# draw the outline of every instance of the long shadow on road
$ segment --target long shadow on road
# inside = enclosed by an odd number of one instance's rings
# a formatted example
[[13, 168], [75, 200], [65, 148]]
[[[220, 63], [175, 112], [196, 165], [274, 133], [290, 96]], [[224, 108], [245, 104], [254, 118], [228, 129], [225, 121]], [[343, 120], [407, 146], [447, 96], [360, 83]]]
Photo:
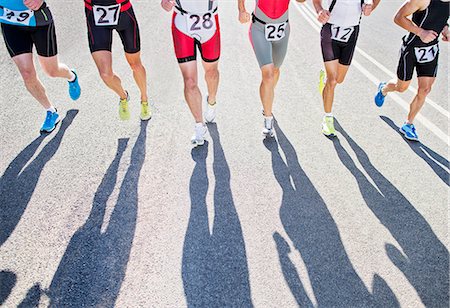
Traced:
[[105, 231], [101, 231], [104, 219], [108, 199], [113, 192], [117, 181], [117, 174], [122, 156], [127, 147], [128, 139], [119, 139], [117, 153], [95, 194], [91, 211], [87, 221], [73, 236], [55, 274], [47, 294], [50, 298], [52, 307], [113, 307], [118, 296], [125, 275], [134, 236], [136, 224], [138, 200], [138, 186], [140, 174], [146, 155], [146, 122], [142, 122], [140, 133], [131, 152], [131, 160], [121, 185], [117, 202], [114, 208]]
[[27, 146], [9, 165], [0, 179], [0, 246], [7, 240], [14, 230], [19, 222], [32, 196], [45, 165], [50, 161], [57, 151], [61, 143], [67, 129], [71, 124], [79, 110], [69, 110], [62, 122], [60, 128], [54, 137], [48, 142], [37, 156], [30, 162], [30, 160], [35, 154], [37, 150], [48, 134], [42, 134]]
[[214, 220], [211, 235], [209, 229], [206, 199], [209, 184], [208, 182], [206, 160], [208, 152], [208, 143], [201, 147], [193, 148], [192, 157], [196, 164], [191, 177], [190, 184], [191, 211], [184, 244], [182, 264], [182, 275], [188, 307], [251, 307], [252, 305], [245, 245], [240, 222], [236, 210], [230, 186], [230, 172], [220, 140], [216, 124], [208, 124], [209, 130], [212, 138], [214, 155], [213, 170], [215, 180], [214, 201]]
[[400, 246], [403, 252], [390, 244], [386, 244], [387, 254], [392, 261], [404, 274], [411, 284], [415, 288], [423, 303], [428, 307], [449, 307], [449, 254], [446, 248], [437, 237], [425, 219], [396, 187], [375, 168], [364, 151], [336, 121], [336, 128], [347, 141], [356, 155], [359, 162], [376, 185], [371, 184], [368, 179], [358, 168], [348, 153], [342, 146], [338, 138], [334, 140], [335, 149], [344, 166], [350, 171], [357, 181], [362, 195], [367, 205], [380, 221], [389, 231]]
[[[401, 135], [404, 140], [413, 151], [413, 152], [427, 163], [441, 180], [448, 186], [450, 186], [450, 174], [448, 170], [450, 170], [450, 162], [445, 158], [440, 155], [425, 145], [420, 142], [410, 141], [406, 140], [403, 136], [403, 134], [399, 132], [399, 127], [389, 118], [385, 116], [379, 116], [385, 122], [400, 135]], [[441, 167], [444, 166], [445, 168]]]
[[[319, 307], [369, 307], [379, 305], [394, 307], [398, 306], [398, 301], [385, 281], [377, 275], [374, 276], [372, 295], [355, 270], [347, 254], [341, 238], [339, 230], [323, 199], [301, 166], [298, 157], [294, 148], [275, 120], [275, 125], [278, 143], [275, 138], [265, 139], [264, 144], [271, 153], [273, 170], [275, 177], [283, 191], [280, 215], [282, 223], [287, 234], [300, 254], [306, 267], [313, 291]], [[312, 301], [307, 295], [300, 277], [288, 255], [290, 249], [285, 239], [279, 234], [275, 232], [274, 237], [279, 254], [281, 267], [286, 281], [299, 305], [303, 307], [312, 307]], [[286, 158], [286, 163], [279, 152], [280, 147]]]

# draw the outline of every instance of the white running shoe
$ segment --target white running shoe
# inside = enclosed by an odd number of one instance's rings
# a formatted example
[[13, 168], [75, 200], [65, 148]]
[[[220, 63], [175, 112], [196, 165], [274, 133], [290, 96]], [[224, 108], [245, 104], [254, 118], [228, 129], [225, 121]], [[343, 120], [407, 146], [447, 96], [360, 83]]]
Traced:
[[205, 124], [201, 123], [197, 123], [195, 126], [195, 132], [191, 139], [191, 143], [195, 146], [200, 146], [204, 144], [205, 140], [205, 136], [208, 131], [207, 127]]
[[204, 114], [205, 119], [207, 123], [215, 123], [216, 111], [216, 107], [217, 103], [216, 102], [212, 105], [208, 103], [208, 96], [207, 98], [207, 108], [205, 113]]
[[264, 117], [264, 127], [262, 131], [263, 135], [266, 137], [274, 137], [274, 133], [273, 122], [274, 121], [273, 116], [271, 117]]

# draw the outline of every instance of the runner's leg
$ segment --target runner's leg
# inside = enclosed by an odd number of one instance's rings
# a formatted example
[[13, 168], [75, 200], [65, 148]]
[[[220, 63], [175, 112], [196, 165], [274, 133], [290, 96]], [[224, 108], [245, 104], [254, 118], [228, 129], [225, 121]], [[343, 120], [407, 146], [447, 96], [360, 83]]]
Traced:
[[416, 116], [424, 105], [426, 97], [430, 92], [433, 84], [435, 80], [435, 77], [418, 77], [418, 89], [417, 93], [412, 102], [410, 105], [410, 111], [407, 118], [408, 123], [413, 123], [414, 120]]
[[199, 88], [198, 87], [198, 82], [197, 61], [187, 61], [189, 62], [179, 63], [179, 66], [183, 76], [184, 84], [184, 93], [186, 101], [197, 124], [198, 123], [203, 123], [202, 108], [202, 96]]
[[140, 90], [141, 94], [141, 101], [146, 102], [148, 101], [147, 85], [147, 81], [146, 70], [142, 63], [141, 59], [140, 52], [136, 52], [138, 53], [125, 53], [126, 58], [133, 72], [133, 76]]
[[260, 93], [262, 104], [263, 104], [264, 114], [267, 118], [272, 116], [272, 110], [274, 97], [275, 77], [275, 69], [274, 64], [270, 63], [261, 67], [262, 77], [262, 81], [260, 87]]
[[205, 79], [207, 84], [208, 92], [208, 104], [214, 104], [216, 101], [216, 97], [218, 89], [219, 82], [220, 76], [218, 68], [218, 61], [212, 62], [208, 62], [202, 61], [203, 66], [205, 71]]
[[127, 94], [122, 85], [120, 78], [113, 72], [112, 65], [112, 54], [110, 51], [102, 50], [100, 51], [92, 52], [92, 56], [95, 62], [99, 72], [100, 76], [106, 85], [114, 91], [118, 95], [119, 95], [121, 99], [127, 99]]
[[324, 90], [322, 94], [323, 98], [324, 109], [325, 113], [332, 113], [332, 104], [333, 106], [335, 88], [338, 82], [339, 62], [337, 60], [330, 61], [324, 62], [327, 77]]

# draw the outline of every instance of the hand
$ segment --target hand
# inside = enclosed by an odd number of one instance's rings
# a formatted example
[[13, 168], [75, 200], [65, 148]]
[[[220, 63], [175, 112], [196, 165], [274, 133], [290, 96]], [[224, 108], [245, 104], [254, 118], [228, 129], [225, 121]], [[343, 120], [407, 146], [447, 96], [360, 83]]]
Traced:
[[363, 13], [365, 16], [369, 16], [372, 12], [373, 6], [372, 4], [363, 4]]
[[449, 42], [450, 40], [450, 31], [448, 26], [445, 26], [441, 33], [442, 33], [442, 40], [446, 42]]
[[45, 0], [24, 0], [23, 3], [23, 4], [31, 10], [35, 11], [39, 9], [43, 5], [44, 1]]
[[175, 5], [175, 4], [174, 0], [161, 0], [161, 4], [162, 8], [168, 12], [170, 12], [173, 8]]
[[320, 23], [325, 24], [327, 23], [330, 17], [330, 12], [326, 10], [321, 10], [319, 13], [317, 18]]
[[418, 35], [424, 44], [425, 43], [429, 43], [436, 39], [438, 36], [438, 35], [435, 31], [431, 30], [427, 30], [421, 29]]
[[241, 11], [243, 12], [239, 12], [239, 20], [242, 24], [247, 23], [249, 22], [251, 18], [250, 19], [250, 14], [246, 11]]

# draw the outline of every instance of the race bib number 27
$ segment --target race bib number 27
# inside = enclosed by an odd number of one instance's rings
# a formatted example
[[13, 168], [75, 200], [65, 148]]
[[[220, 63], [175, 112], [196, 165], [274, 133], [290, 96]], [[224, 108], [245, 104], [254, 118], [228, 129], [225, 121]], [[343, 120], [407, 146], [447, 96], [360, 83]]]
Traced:
[[265, 37], [267, 41], [276, 41], [280, 40], [284, 38], [286, 34], [287, 22], [282, 22], [284, 23], [270, 24], [265, 24]]
[[34, 15], [34, 11], [30, 10], [20, 11], [16, 11], [5, 8], [3, 8], [3, 14], [0, 18], [1, 19], [14, 24], [17, 24], [25, 26], [29, 26], [32, 18]]
[[114, 26], [118, 25], [120, 14], [121, 5], [119, 4], [115, 4], [117, 5], [104, 6], [100, 6], [94, 5], [93, 8], [94, 18], [96, 27], [97, 26]]

